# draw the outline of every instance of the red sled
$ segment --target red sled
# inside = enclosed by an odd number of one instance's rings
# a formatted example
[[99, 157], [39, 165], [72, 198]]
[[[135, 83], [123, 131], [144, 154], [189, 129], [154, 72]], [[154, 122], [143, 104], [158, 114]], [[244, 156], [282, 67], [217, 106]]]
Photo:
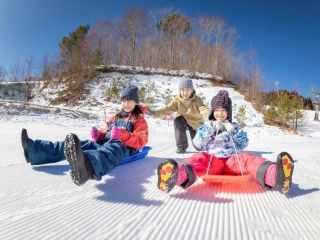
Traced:
[[251, 176], [249, 173], [245, 173], [242, 175], [203, 175], [199, 177], [203, 180], [203, 182], [208, 183], [219, 184], [217, 183], [224, 184], [228, 183], [235, 184], [244, 184], [250, 181], [251, 180]]
[[[234, 149], [236, 154], [235, 154], [239, 167], [241, 173], [237, 175], [212, 175], [208, 174], [211, 164], [212, 158], [212, 154], [207, 168], [206, 174], [205, 174], [199, 177], [206, 183], [219, 184], [226, 184], [228, 183], [233, 184], [237, 184], [242, 185], [248, 183], [251, 179], [251, 175], [248, 173], [244, 172], [241, 166], [240, 161], [238, 157], [238, 152], [235, 144], [232, 137], [229, 132], [229, 134], [230, 138], [233, 144]], [[212, 149], [214, 149], [216, 140], [216, 137], [215, 138]], [[218, 131], [217, 130], [216, 136], [217, 136]]]

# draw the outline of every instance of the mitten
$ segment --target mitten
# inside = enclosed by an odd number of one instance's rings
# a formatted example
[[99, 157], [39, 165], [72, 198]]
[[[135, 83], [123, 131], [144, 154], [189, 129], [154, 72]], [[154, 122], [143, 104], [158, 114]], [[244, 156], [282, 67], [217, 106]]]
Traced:
[[229, 133], [231, 133], [233, 128], [233, 125], [231, 123], [227, 122], [225, 122], [217, 121], [217, 123], [216, 127], [218, 131], [220, 130], [221, 132], [226, 131]]
[[225, 125], [224, 126], [226, 130], [228, 133], [232, 133], [233, 127], [232, 123], [228, 122], [227, 122], [223, 124]]
[[121, 128], [117, 127], [118, 126], [113, 126], [110, 133], [110, 139], [113, 140], [119, 139], [121, 135]]
[[217, 130], [222, 132], [226, 130], [223, 122], [221, 121], [217, 121], [216, 126], [216, 128]]
[[92, 127], [91, 131], [90, 132], [90, 133], [92, 140], [97, 141], [99, 140], [99, 131], [96, 127]]

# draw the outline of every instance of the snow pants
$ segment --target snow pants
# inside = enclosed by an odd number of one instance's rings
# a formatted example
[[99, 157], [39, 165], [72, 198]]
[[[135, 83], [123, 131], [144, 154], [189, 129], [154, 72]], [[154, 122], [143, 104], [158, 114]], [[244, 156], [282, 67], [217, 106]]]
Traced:
[[[116, 166], [121, 164], [121, 159], [132, 155], [138, 151], [134, 149], [123, 145], [120, 141], [114, 140], [108, 142], [105, 140], [97, 142], [89, 140], [83, 140], [85, 141], [80, 141], [80, 145], [84, 153], [89, 159], [94, 170], [96, 179], [99, 180], [106, 174], [112, 170]], [[64, 152], [64, 141], [53, 142], [44, 140], [34, 140], [28, 139], [28, 153], [31, 165], [37, 165], [53, 163], [61, 161], [65, 159]]]
[[239, 153], [238, 156], [234, 155], [228, 158], [219, 158], [215, 156], [205, 152], [199, 152], [194, 154], [188, 158], [184, 161], [191, 165], [196, 176], [205, 175], [207, 170], [208, 165], [212, 156], [209, 172], [210, 175], [240, 175], [241, 173], [237, 159], [238, 157], [243, 173], [249, 174], [258, 181], [259, 184], [266, 187], [264, 179], [265, 173], [268, 167], [272, 162], [266, 160], [261, 157], [252, 155], [252, 154], [247, 152]]
[[186, 150], [188, 147], [188, 141], [187, 134], [187, 130], [189, 130], [190, 136], [192, 140], [194, 138], [196, 134], [196, 130], [195, 130], [190, 126], [187, 123], [187, 122], [184, 117], [180, 116], [174, 119], [174, 126], [176, 145], [178, 150]]

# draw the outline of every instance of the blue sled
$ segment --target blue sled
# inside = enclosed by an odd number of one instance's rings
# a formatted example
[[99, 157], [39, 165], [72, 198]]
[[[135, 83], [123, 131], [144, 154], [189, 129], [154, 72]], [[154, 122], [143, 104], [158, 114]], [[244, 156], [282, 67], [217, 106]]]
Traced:
[[120, 160], [120, 164], [119, 165], [125, 164], [128, 163], [145, 158], [146, 157], [148, 153], [152, 148], [148, 146], [144, 146], [143, 148], [139, 150], [139, 152], [128, 157], [123, 158]]

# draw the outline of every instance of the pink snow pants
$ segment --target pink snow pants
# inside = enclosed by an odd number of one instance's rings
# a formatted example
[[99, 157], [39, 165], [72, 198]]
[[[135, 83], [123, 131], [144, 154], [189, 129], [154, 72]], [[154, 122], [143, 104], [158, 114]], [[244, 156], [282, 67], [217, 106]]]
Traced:
[[238, 158], [240, 162], [241, 167], [244, 173], [248, 173], [256, 179], [256, 174], [259, 167], [265, 160], [259, 156], [255, 156], [250, 153], [246, 152], [240, 153], [236, 156], [235, 154], [229, 158], [219, 158], [213, 155], [209, 154], [205, 152], [199, 152], [194, 154], [190, 157], [184, 160], [189, 164], [192, 165], [194, 171], [197, 176], [205, 175], [207, 170], [208, 165], [211, 157], [212, 157], [211, 164], [209, 171], [209, 175], [240, 175], [241, 173], [237, 159]]

